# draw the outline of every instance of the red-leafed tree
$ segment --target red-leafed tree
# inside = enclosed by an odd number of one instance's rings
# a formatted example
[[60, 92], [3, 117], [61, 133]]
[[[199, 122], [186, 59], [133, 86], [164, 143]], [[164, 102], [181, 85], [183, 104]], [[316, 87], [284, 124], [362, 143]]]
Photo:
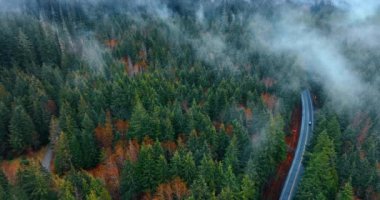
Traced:
[[106, 114], [106, 121], [104, 125], [105, 126], [103, 126], [99, 124], [97, 128], [95, 130], [95, 135], [97, 140], [103, 148], [110, 148], [112, 144], [113, 140], [113, 131], [111, 119], [111, 114], [108, 110]]

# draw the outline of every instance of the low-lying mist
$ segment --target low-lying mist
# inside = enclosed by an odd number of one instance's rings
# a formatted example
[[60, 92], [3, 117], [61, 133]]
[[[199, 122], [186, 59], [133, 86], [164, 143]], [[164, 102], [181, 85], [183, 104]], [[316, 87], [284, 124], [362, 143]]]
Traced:
[[[375, 52], [379, 50], [379, 14], [380, 2], [376, 0], [363, 1], [357, 0], [291, 0], [287, 1], [243, 0], [224, 1], [220, 0], [194, 1], [190, 3], [186, 1], [152, 0], [123, 1], [119, 0], [97, 0], [75, 1], [60, 0], [55, 3], [44, 4], [47, 10], [50, 5], [58, 5], [62, 16], [65, 7], [70, 6], [76, 9], [81, 9], [91, 23], [96, 25], [96, 20], [112, 20], [111, 13], [96, 13], [97, 7], [107, 8], [111, 12], [124, 16], [142, 26], [149, 26], [149, 21], [156, 21], [162, 24], [165, 28], [166, 37], [174, 40], [173, 45], [179, 47], [176, 51], [180, 54], [180, 45], [190, 45], [195, 56], [194, 60], [198, 60], [216, 69], [228, 69], [237, 74], [243, 69], [249, 68], [250, 62], [258, 53], [270, 56], [285, 57], [290, 61], [282, 66], [265, 64], [268, 69], [276, 71], [281, 83], [288, 83], [283, 86], [283, 91], [296, 91], [308, 87], [303, 80], [308, 79], [320, 84], [337, 110], [348, 108], [367, 106], [378, 108], [376, 100], [379, 99], [379, 79], [376, 72], [377, 64], [373, 63], [373, 59], [379, 57]], [[105, 64], [103, 58], [106, 47], [94, 38], [83, 38], [83, 47], [89, 47], [83, 50], [83, 60], [95, 69], [101, 72]], [[0, 12], [5, 15], [12, 13], [22, 14], [26, 7], [30, 8], [34, 4], [43, 5], [43, 1], [10, 1], [0, 0]], [[51, 20], [45, 15], [41, 14], [35, 16], [43, 21]], [[91, 32], [91, 30], [75, 30], [83, 35], [83, 31]], [[360, 54], [366, 52], [364, 56]]]

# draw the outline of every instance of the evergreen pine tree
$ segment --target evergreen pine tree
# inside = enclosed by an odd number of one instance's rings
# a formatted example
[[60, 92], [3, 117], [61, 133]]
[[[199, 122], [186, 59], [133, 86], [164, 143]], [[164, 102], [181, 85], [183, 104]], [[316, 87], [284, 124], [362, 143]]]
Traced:
[[235, 119], [232, 123], [233, 128], [233, 132], [234, 136], [236, 136], [238, 151], [238, 160], [240, 161], [240, 165], [238, 169], [242, 170], [241, 166], [242, 167], [241, 165], [245, 165], [248, 160], [250, 156], [251, 151], [250, 138], [247, 132], [247, 130], [237, 121]]
[[350, 183], [351, 182], [347, 182], [342, 188], [339, 192], [336, 199], [339, 200], [353, 200], [354, 198], [354, 194], [353, 189]]
[[71, 155], [69, 149], [68, 142], [66, 134], [62, 132], [59, 137], [56, 143], [54, 148], [55, 154], [54, 163], [56, 172], [60, 175], [69, 170], [70, 170], [71, 166]]
[[132, 116], [130, 122], [130, 127], [129, 131], [127, 135], [128, 138], [136, 138], [140, 140], [141, 141], [147, 133], [148, 128], [152, 128], [151, 127], [147, 127], [146, 125], [149, 119], [148, 120], [148, 115], [145, 109], [140, 101], [138, 100], [136, 103], [132, 113]]
[[10, 130], [9, 141], [10, 145], [14, 152], [20, 153], [30, 147], [33, 141], [31, 140], [35, 139], [39, 139], [32, 136], [36, 135], [35, 133], [35, 129], [32, 120], [25, 110], [23, 106], [17, 105], [13, 108], [12, 115], [9, 125], [9, 132]]
[[0, 199], [7, 199], [8, 197], [9, 191], [10, 193], [9, 188], [9, 184], [5, 175], [1, 169], [0, 171]]
[[221, 194], [220, 194], [218, 199], [223, 200], [238, 200], [238, 196], [234, 193], [230, 187], [224, 187], [221, 192]]
[[243, 200], [251, 200], [255, 199], [256, 195], [257, 195], [255, 190], [256, 186], [254, 181], [247, 175], [244, 175], [242, 181], [241, 185], [240, 198]]
[[41, 168], [31, 161], [30, 164], [22, 169], [18, 172], [18, 177], [17, 184], [23, 189], [27, 195], [28, 193], [29, 199], [35, 200], [46, 199], [50, 198], [49, 197], [49, 193], [51, 193], [49, 176], [47, 176], [43, 170], [42, 172]]
[[160, 142], [156, 141], [154, 145], [152, 150], [153, 158], [155, 162], [153, 173], [154, 173], [154, 178], [153, 178], [155, 182], [154, 185], [158, 186], [160, 183], [164, 183], [168, 178], [169, 173], [168, 175], [169, 168], [165, 157], [164, 156], [162, 147]]
[[182, 173], [181, 173], [180, 177], [184, 177], [183, 178], [188, 184], [192, 183], [193, 180], [195, 176], [196, 172], [196, 167], [194, 159], [191, 152], [188, 152], [185, 156], [181, 163], [183, 163], [181, 169], [182, 169]]
[[198, 169], [198, 171], [199, 175], [203, 177], [211, 191], [215, 190], [216, 186], [215, 179], [216, 179], [215, 174], [216, 176], [216, 168], [215, 164], [210, 155], [205, 154], [202, 160]]
[[338, 120], [336, 116], [332, 116], [327, 123], [327, 128], [326, 126], [327, 132], [332, 140], [334, 141], [335, 146], [335, 150], [336, 152], [340, 152], [340, 150], [342, 143], [342, 137], [341, 139], [342, 134], [340, 129], [340, 125]]
[[9, 117], [10, 112], [6, 105], [1, 101], [0, 102], [0, 145], [0, 155], [3, 155], [8, 150], [9, 146], [9, 141], [8, 124], [9, 120], [10, 116]]
[[156, 188], [156, 180], [154, 180], [155, 176], [155, 171], [154, 173], [155, 167], [155, 161], [153, 157], [153, 152], [151, 144], [146, 146], [141, 146], [139, 157], [137, 163], [136, 172], [137, 178], [138, 176], [137, 184], [139, 187], [139, 191], [154, 191], [152, 190]]
[[272, 158], [273, 158], [276, 164], [280, 163], [281, 161], [285, 159], [286, 153], [285, 133], [283, 132], [284, 122], [281, 116], [277, 116], [273, 118], [272, 118], [270, 123], [268, 139], [269, 150]]
[[186, 129], [186, 121], [185, 116], [183, 113], [180, 103], [177, 101], [176, 101], [173, 106], [173, 113], [172, 122], [173, 128], [175, 132], [175, 138], [177, 138], [178, 134], [183, 133], [185, 133]]
[[313, 149], [313, 152], [310, 157], [310, 160], [305, 170], [305, 174], [303, 177], [296, 197], [297, 199], [314, 198], [315, 194], [317, 194], [324, 198], [328, 199], [335, 198], [338, 187], [338, 175], [336, 169], [336, 159], [335, 146], [333, 142], [329, 137], [325, 130], [318, 135], [316, 144]]
[[0, 199], [7, 199], [7, 194], [5, 190], [1, 185], [0, 187]]
[[69, 181], [64, 180], [63, 184], [60, 187], [59, 193], [58, 194], [58, 198], [61, 200], [74, 200], [76, 199], [73, 194], [74, 193], [74, 189], [72, 185]]
[[17, 47], [17, 56], [16, 56], [19, 66], [23, 68], [31, 68], [35, 60], [35, 52], [33, 51], [33, 47], [31, 42], [27, 35], [20, 29], [17, 36], [17, 42], [18, 40]]
[[202, 175], [200, 176], [198, 176], [198, 177], [191, 186], [191, 190], [193, 199], [198, 200], [209, 199], [211, 198], [210, 191], [211, 191]]
[[84, 114], [84, 117], [81, 124], [82, 130], [81, 139], [81, 143], [83, 159], [83, 167], [86, 168], [92, 167], [96, 165], [98, 163], [99, 159], [99, 151], [96, 144], [94, 136], [94, 131], [95, 127], [93, 122], [87, 114]]
[[127, 160], [124, 166], [122, 171], [121, 178], [120, 191], [122, 199], [128, 200], [126, 199], [132, 199], [136, 196], [139, 191], [138, 178], [138, 174], [136, 174], [136, 166], [128, 160]]
[[231, 166], [233, 170], [235, 173], [240, 171], [239, 155], [239, 150], [237, 146], [237, 139], [235, 135], [234, 135], [230, 142], [229, 146], [227, 148], [224, 160], [223, 161], [225, 165], [226, 168], [230, 166]]
[[78, 137], [80, 137], [81, 136], [71, 135], [73, 136], [68, 136], [68, 146], [72, 163], [74, 167], [79, 168], [83, 168], [84, 166], [84, 162], [83, 157], [85, 156], [83, 153], [80, 141], [79, 141]]
[[237, 193], [239, 189], [238, 182], [236, 176], [233, 171], [232, 166], [228, 166], [226, 170], [224, 170], [223, 176], [224, 174], [223, 181], [224, 179], [223, 185], [231, 190], [234, 194], [234, 196], [237, 196], [236, 192]]

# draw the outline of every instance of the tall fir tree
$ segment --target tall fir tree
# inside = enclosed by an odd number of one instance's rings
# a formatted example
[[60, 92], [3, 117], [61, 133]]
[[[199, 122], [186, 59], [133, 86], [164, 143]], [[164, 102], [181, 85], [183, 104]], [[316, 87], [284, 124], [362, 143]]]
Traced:
[[151, 192], [152, 190], [156, 188], [155, 171], [155, 160], [153, 157], [153, 150], [151, 145], [143, 145], [140, 150], [140, 152], [137, 163], [136, 170], [136, 174], [139, 174], [137, 184], [139, 188], [139, 191]]
[[83, 168], [86, 168], [93, 167], [98, 163], [99, 159], [99, 150], [97, 147], [94, 136], [94, 132], [95, 126], [93, 122], [90, 117], [86, 114], [84, 114], [84, 117], [81, 124], [82, 129], [82, 133], [80, 137], [81, 139], [81, 147], [83, 158]]
[[335, 199], [340, 200], [353, 200], [354, 198], [354, 194], [353, 187], [352, 187], [350, 182], [347, 182], [341, 189], [338, 193], [337, 198]]
[[141, 141], [148, 132], [148, 130], [152, 127], [147, 127], [146, 125], [149, 121], [147, 112], [138, 98], [133, 109], [132, 116], [130, 122], [130, 127], [129, 131], [127, 135], [128, 138], [136, 138]]
[[212, 195], [211, 196], [211, 191], [206, 182], [203, 176], [198, 176], [194, 181], [192, 185], [191, 186], [192, 197], [191, 195], [190, 199], [200, 200], [205, 199], [210, 199]]
[[332, 140], [334, 141], [335, 146], [335, 150], [338, 154], [339, 153], [341, 149], [340, 149], [342, 144], [341, 139], [342, 141], [342, 135], [339, 122], [336, 116], [335, 115], [331, 117], [330, 118], [327, 123], [326, 130], [327, 128], [327, 132]]
[[242, 200], [252, 200], [256, 199], [257, 196], [255, 188], [256, 188], [255, 182], [247, 175], [244, 175], [242, 180], [241, 187], [240, 195], [239, 195]]
[[318, 135], [316, 144], [313, 149], [313, 153], [311, 154], [310, 159], [305, 170], [305, 174], [302, 179], [296, 198], [299, 199], [303, 199], [314, 198], [315, 194], [319, 194], [321, 198], [331, 199], [334, 198], [338, 190], [338, 175], [336, 169], [336, 159], [335, 146], [333, 142], [329, 137], [326, 131], [324, 131]]
[[232, 168], [235, 173], [240, 171], [241, 169], [241, 167], [239, 157], [239, 150], [237, 144], [237, 139], [235, 135], [234, 135], [231, 140], [229, 145], [227, 148], [224, 160], [223, 161], [226, 168], [228, 167], [232, 167]]
[[20, 153], [30, 147], [31, 147], [33, 140], [34, 139], [38, 140], [38, 138], [33, 137], [36, 135], [35, 128], [33, 122], [31, 118], [26, 111], [23, 106], [19, 105], [15, 105], [13, 109], [12, 114], [9, 125], [9, 129], [10, 133], [9, 138], [9, 142], [12, 149], [15, 153]]
[[1, 101], [0, 102], [0, 145], [0, 155], [4, 155], [7, 151], [9, 147], [9, 138], [8, 125], [10, 118], [10, 112], [7, 106]]
[[56, 143], [55, 144], [54, 150], [55, 154], [54, 161], [55, 169], [58, 174], [61, 175], [65, 172], [71, 169], [72, 164], [71, 161], [71, 155], [69, 150], [69, 146], [66, 134], [63, 132], [61, 132], [59, 137]]
[[134, 198], [137, 194], [139, 192], [138, 180], [138, 174], [136, 174], [136, 166], [130, 161], [128, 159], [124, 165], [121, 176], [121, 181], [120, 188], [121, 198], [126, 200], [129, 199], [134, 199]]

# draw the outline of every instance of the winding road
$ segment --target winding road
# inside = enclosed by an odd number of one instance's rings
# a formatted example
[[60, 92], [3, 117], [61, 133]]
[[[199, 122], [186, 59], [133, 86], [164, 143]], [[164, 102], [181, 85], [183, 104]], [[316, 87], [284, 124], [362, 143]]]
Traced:
[[47, 147], [47, 149], [44, 157], [41, 164], [42, 164], [42, 165], [47, 171], [51, 173], [51, 169], [50, 166], [53, 155], [53, 151], [51, 146], [50, 143]]
[[304, 154], [307, 146], [310, 140], [312, 134], [314, 123], [313, 108], [311, 95], [309, 91], [306, 90], [301, 93], [302, 107], [302, 121], [299, 140], [293, 161], [287, 177], [283, 188], [281, 193], [280, 200], [288, 200], [292, 199], [295, 195], [299, 181], [304, 169], [302, 163]]

